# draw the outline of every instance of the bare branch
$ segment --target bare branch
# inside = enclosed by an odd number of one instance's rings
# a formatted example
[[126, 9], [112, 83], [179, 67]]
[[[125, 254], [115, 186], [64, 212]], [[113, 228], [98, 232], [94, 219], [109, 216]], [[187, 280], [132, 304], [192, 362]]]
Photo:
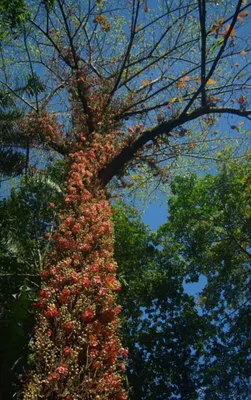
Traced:
[[231, 114], [236, 115], [247, 118], [251, 121], [251, 110], [247, 110], [243, 111], [232, 108], [226, 107], [220, 107], [210, 108], [209, 106], [205, 106], [197, 109], [193, 111], [189, 114], [182, 114], [176, 118], [170, 120], [162, 123], [158, 125], [151, 129], [144, 131], [139, 138], [135, 140], [132, 144], [122, 150], [104, 169], [100, 171], [99, 177], [103, 184], [107, 184], [114, 176], [118, 174], [125, 165], [130, 162], [139, 149], [140, 149], [148, 142], [153, 140], [159, 136], [163, 134], [170, 136], [173, 129], [183, 125], [184, 124], [205, 115], [212, 114]]
[[238, 4], [237, 4], [233, 18], [230, 26], [228, 30], [228, 31], [224, 37], [223, 43], [220, 48], [216, 57], [204, 81], [204, 83], [201, 82], [201, 84], [198, 90], [197, 90], [192, 98], [183, 111], [184, 114], [187, 113], [191, 106], [197, 98], [199, 94], [200, 94], [207, 83], [212, 76], [225, 50], [228, 40], [229, 39], [235, 25], [241, 8], [242, 2], [242, 0], [238, 0]]
[[[119, 71], [114, 85], [112, 91], [111, 89], [110, 97], [108, 104], [108, 106], [110, 102], [112, 97], [116, 91], [118, 87], [124, 70], [127, 62], [130, 55], [135, 35], [136, 27], [139, 11], [140, 4], [140, 0], [133, 0], [133, 9], [131, 23], [131, 34], [130, 38], [122, 65]], [[135, 9], [135, 2], [137, 2], [136, 8], [136, 12]]]
[[206, 0], [198, 0], [199, 6], [200, 23], [201, 35], [201, 82], [202, 102], [202, 106], [206, 106], [206, 92], [205, 88], [206, 76]]

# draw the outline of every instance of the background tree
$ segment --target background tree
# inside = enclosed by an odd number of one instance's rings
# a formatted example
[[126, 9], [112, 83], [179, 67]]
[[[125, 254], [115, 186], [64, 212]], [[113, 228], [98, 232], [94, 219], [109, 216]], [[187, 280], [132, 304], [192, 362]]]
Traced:
[[[138, 0], [118, 5], [101, 1], [84, 3], [44, 2], [37, 6], [31, 3], [20, 33], [13, 43], [4, 38], [1, 84], [4, 90], [15, 95], [22, 106], [25, 117], [20, 118], [19, 126], [33, 146], [56, 150], [68, 160], [69, 176], [66, 186], [65, 208], [60, 215], [61, 224], [54, 238], [55, 244], [46, 262], [47, 267], [43, 272], [44, 286], [37, 305], [41, 310], [36, 331], [36, 370], [25, 395], [26, 399], [41, 395], [51, 398], [63, 396], [102, 396], [124, 400], [126, 393], [121, 388], [122, 381], [117, 372], [118, 354], [126, 354], [116, 335], [119, 308], [115, 306], [113, 292], [120, 288], [114, 276], [116, 267], [112, 260], [113, 240], [109, 206], [104, 188], [114, 176], [120, 177], [144, 162], [153, 173], [166, 179], [166, 171], [160, 163], [173, 156], [174, 151], [170, 142], [189, 135], [189, 122], [205, 117], [204, 124], [213, 124], [210, 115], [231, 114], [249, 118], [248, 101], [249, 77], [247, 73], [248, 62], [244, 59], [240, 74], [234, 70], [240, 67], [240, 56], [246, 57], [249, 51], [248, 44], [238, 39], [237, 34], [245, 34], [245, 24], [248, 20], [248, 3], [240, 1], [226, 4], [208, 4], [204, 1], [190, 2], [185, 5], [173, 3], [154, 7], [151, 13], [147, 4]], [[80, 287], [80, 282], [91, 277], [90, 290]], [[100, 275], [93, 279], [93, 264], [99, 263]], [[31, 80], [36, 88], [22, 93]], [[65, 331], [69, 329], [73, 331], [70, 346]], [[74, 262], [66, 272], [65, 266], [74, 254]], [[103, 215], [95, 229], [96, 217], [102, 209]], [[198, 18], [200, 23], [197, 31], [190, 29]], [[98, 289], [98, 279], [105, 283], [102, 293]], [[122, 21], [129, 16], [131, 21], [129, 29]], [[193, 52], [200, 49], [198, 60], [194, 60]], [[98, 348], [89, 352], [89, 346], [98, 343]], [[230, 75], [225, 70], [231, 60]], [[177, 35], [171, 34], [176, 25]], [[29, 153], [26, 159], [27, 170], [29, 163]], [[28, 65], [25, 74], [22, 65]], [[108, 374], [113, 381], [108, 384]], [[63, 289], [66, 297], [60, 297]], [[110, 269], [108, 274], [106, 270], [108, 264]]]
[[0, 291], [1, 315], [0, 319], [1, 329], [1, 360], [0, 399], [11, 399], [14, 394], [18, 395], [20, 391], [20, 377], [24, 372], [27, 360], [29, 343], [34, 327], [34, 313], [32, 306], [40, 288], [41, 283], [39, 274], [42, 268], [43, 260], [48, 249], [48, 242], [44, 237], [46, 232], [54, 230], [58, 223], [56, 210], [49, 205], [48, 201], [56, 203], [59, 209], [62, 202], [62, 188], [64, 165], [60, 161], [51, 169], [46, 170], [50, 176], [36, 175], [27, 179], [23, 177], [19, 189], [13, 189], [9, 195], [0, 201], [0, 222], [1, 233], [0, 244], [1, 248], [0, 285]]
[[200, 358], [203, 352], [203, 344], [206, 337], [210, 335], [210, 322], [200, 317], [193, 297], [185, 293], [183, 285], [183, 271], [176, 256], [167, 246], [163, 250], [153, 245], [152, 240], [157, 244], [155, 235], [147, 232], [146, 227], [140, 220], [138, 214], [134, 211], [118, 204], [115, 208], [115, 256], [119, 266], [119, 277], [121, 282], [125, 281], [123, 290], [120, 296], [120, 301], [123, 306], [122, 321], [122, 331], [123, 342], [129, 347], [129, 358], [127, 376], [131, 387], [130, 398], [135, 399], [169, 399], [177, 397], [184, 399], [197, 399], [200, 386]]
[[208, 175], [204, 177], [193, 176], [185, 178], [177, 178], [172, 184], [172, 195], [169, 201], [169, 218], [167, 223], [161, 227], [158, 233], [162, 239], [161, 243], [165, 246], [177, 249], [184, 279], [188, 282], [197, 282], [202, 275], [206, 278], [206, 285], [197, 298], [197, 303], [200, 308], [203, 320], [208, 320], [215, 329], [215, 334], [204, 342], [203, 357], [202, 398], [209, 399], [217, 398], [222, 399], [232, 399], [236, 398], [245, 399], [250, 397], [250, 336], [249, 332], [250, 318], [250, 264], [250, 156], [246, 160], [231, 162], [220, 166], [218, 176]]

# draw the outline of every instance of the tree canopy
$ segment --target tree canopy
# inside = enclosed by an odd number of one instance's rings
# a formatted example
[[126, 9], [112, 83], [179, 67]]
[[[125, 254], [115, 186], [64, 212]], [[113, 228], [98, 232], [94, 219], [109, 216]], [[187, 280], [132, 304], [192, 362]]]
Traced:
[[[64, 2], [58, 1], [37, 3], [16, 1], [2, 2], [3, 18], [15, 31], [14, 36], [5, 36], [1, 43], [1, 69], [0, 84], [2, 104], [1, 123], [3, 127], [1, 135], [2, 157], [7, 154], [10, 165], [18, 164], [17, 174], [31, 163], [30, 147], [55, 150], [64, 156], [68, 154], [78, 137], [77, 121], [72, 120], [72, 101], [78, 102], [79, 113], [82, 107], [87, 116], [87, 122], [90, 132], [97, 129], [93, 120], [99, 109], [112, 119], [121, 131], [121, 138], [128, 138], [125, 146], [121, 146], [116, 155], [98, 174], [105, 184], [114, 177], [128, 174], [126, 180], [130, 180], [130, 175], [137, 174], [144, 165], [144, 174], [159, 175], [164, 182], [171, 172], [166, 160], [174, 161], [181, 153], [192, 158], [198, 156], [203, 142], [205, 156], [211, 156], [204, 148], [209, 146], [217, 131], [216, 123], [219, 116], [232, 115], [249, 119], [249, 41], [248, 37], [249, 3], [245, 1], [207, 2], [203, 0], [185, 2], [148, 2], [139, 0], [116, 2], [94, 1]], [[6, 117], [15, 110], [24, 115], [14, 126], [9, 144], [12, 148], [11, 154], [6, 137]], [[55, 128], [56, 120], [63, 125], [57, 136], [43, 132], [41, 119], [34, 133], [34, 119], [36, 115], [43, 119], [47, 115], [47, 125]], [[13, 145], [16, 139], [16, 145], [26, 148], [26, 160], [17, 162], [17, 153], [13, 154]], [[229, 128], [238, 129], [239, 141], [241, 128], [234, 118], [228, 122]], [[97, 126], [101, 133], [106, 131], [106, 126], [101, 124]], [[72, 84], [73, 80], [78, 82], [73, 90]], [[216, 138], [222, 140], [222, 134]]]
[[206, 399], [216, 398], [249, 398], [250, 386], [250, 363], [249, 356], [250, 338], [248, 326], [250, 322], [250, 255], [250, 158], [244, 161], [234, 162], [221, 166], [218, 176], [208, 175], [204, 177], [192, 176], [188, 178], [177, 178], [172, 185], [172, 195], [169, 201], [169, 209], [170, 215], [167, 223], [160, 228], [158, 234], [163, 237], [165, 245], [177, 248], [186, 282], [196, 282], [202, 274], [206, 279], [206, 284], [198, 299], [198, 305], [202, 311], [202, 316], [211, 321], [216, 329], [215, 334], [206, 346], [205, 357], [206, 385]]
[[[27, 278], [18, 297], [20, 310], [29, 302], [39, 287], [35, 328], [31, 341], [30, 371], [25, 378], [24, 400], [38, 398], [76, 400], [91, 399], [127, 400], [129, 389], [125, 375], [128, 352], [119, 339], [119, 314], [122, 308], [115, 303], [120, 297], [125, 309], [121, 331], [133, 353], [129, 361], [128, 375], [133, 384], [131, 396], [150, 398], [159, 396], [189, 398], [217, 396], [246, 396], [248, 385], [247, 368], [238, 368], [242, 360], [247, 362], [248, 330], [243, 317], [249, 306], [248, 278], [250, 257], [249, 232], [249, 190], [246, 164], [225, 164], [217, 177], [198, 178], [194, 175], [176, 178], [171, 182], [170, 219], [155, 235], [150, 234], [131, 211], [117, 207], [117, 233], [130, 249], [132, 263], [137, 260], [135, 275], [130, 271], [123, 246], [114, 243], [111, 195], [138, 184], [153, 182], [155, 188], [168, 182], [179, 157], [222, 160], [222, 149], [228, 141], [235, 144], [229, 151], [243, 155], [249, 132], [245, 123], [250, 121], [249, 92], [250, 86], [249, 9], [251, 4], [246, 1], [168, 1], [124, 0], [48, 1], [39, 2], [13, 0], [1, 3], [0, 34], [0, 172], [5, 178], [22, 175], [19, 191], [12, 191], [10, 197], [2, 203], [3, 225], [2, 253], [9, 286], [7, 298], [3, 300], [3, 315], [14, 316], [10, 299], [14, 289], [20, 291], [21, 276], [39, 275], [27, 292]], [[197, 300], [185, 293], [184, 280], [195, 282], [203, 275], [207, 282], [202, 294]], [[28, 316], [20, 327], [24, 347], [30, 325]], [[116, 277], [117, 264], [114, 260], [114, 248], [121, 268], [121, 283]], [[49, 176], [51, 167], [58, 158], [60, 167]], [[129, 240], [121, 224], [121, 220], [133, 237]], [[238, 322], [244, 337], [237, 334], [234, 326]], [[11, 353], [5, 365], [11, 364], [15, 355]], [[225, 366], [225, 374], [219, 372], [219, 366]]]

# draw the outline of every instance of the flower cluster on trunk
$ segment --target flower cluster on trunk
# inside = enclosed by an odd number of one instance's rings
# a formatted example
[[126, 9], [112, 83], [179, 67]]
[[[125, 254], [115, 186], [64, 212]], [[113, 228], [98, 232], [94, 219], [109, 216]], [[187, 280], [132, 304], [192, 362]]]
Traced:
[[[117, 154], [123, 144], [119, 131], [110, 127], [110, 131], [105, 134], [101, 115], [97, 109], [95, 125], [97, 129], [90, 134], [86, 133], [87, 116], [78, 114], [76, 103], [74, 111], [77, 129], [74, 150], [69, 156], [69, 172], [65, 190], [65, 206], [60, 216], [60, 224], [52, 239], [53, 247], [46, 260], [45, 269], [41, 272], [42, 286], [38, 300], [34, 305], [38, 310], [34, 341], [36, 368], [31, 375], [24, 394], [24, 400], [33, 400], [42, 398], [51, 399], [79, 400], [92, 399], [127, 400], [127, 394], [123, 386], [123, 374], [128, 350], [122, 347], [118, 334], [120, 306], [116, 305], [116, 293], [122, 288], [116, 277], [117, 266], [113, 257], [114, 238], [111, 217], [112, 211], [104, 188], [98, 178], [98, 171]], [[38, 119], [40, 129], [51, 127], [46, 116], [46, 120]], [[92, 93], [92, 102], [98, 106]]]

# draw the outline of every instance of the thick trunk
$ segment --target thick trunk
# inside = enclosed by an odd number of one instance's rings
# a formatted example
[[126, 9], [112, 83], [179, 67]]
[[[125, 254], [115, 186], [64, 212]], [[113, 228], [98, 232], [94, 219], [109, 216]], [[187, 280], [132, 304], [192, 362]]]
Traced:
[[45, 268], [41, 274], [43, 284], [38, 301], [35, 305], [38, 309], [38, 313], [34, 343], [35, 370], [31, 375], [24, 394], [24, 400], [49, 399], [83, 400], [94, 399], [124, 400], [128, 397], [123, 389], [123, 377], [120, 371], [125, 369], [123, 360], [127, 354], [127, 350], [123, 348], [117, 335], [118, 325], [118, 315], [121, 309], [116, 303], [116, 292], [121, 289], [116, 277], [116, 264], [113, 258], [113, 228], [111, 220], [111, 208], [104, 189], [98, 179], [98, 168], [108, 161], [112, 154], [112, 137], [105, 140], [97, 134], [91, 145], [82, 145], [82, 149], [70, 155], [70, 169], [66, 188], [65, 207], [62, 213], [59, 229], [53, 236], [53, 249], [47, 258]]

